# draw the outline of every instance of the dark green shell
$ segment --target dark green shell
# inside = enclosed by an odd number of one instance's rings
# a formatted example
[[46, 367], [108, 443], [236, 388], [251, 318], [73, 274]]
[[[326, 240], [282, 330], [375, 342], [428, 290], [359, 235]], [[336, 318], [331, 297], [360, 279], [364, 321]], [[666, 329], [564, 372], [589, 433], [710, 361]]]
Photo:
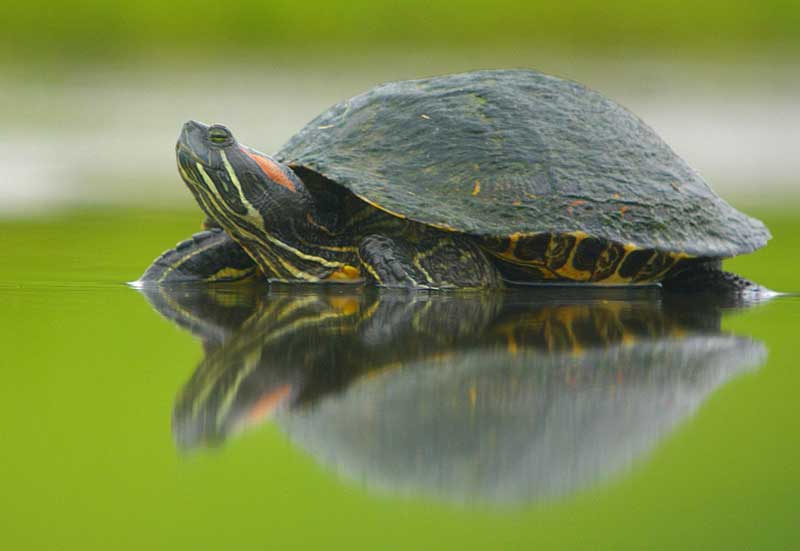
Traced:
[[530, 70], [485, 71], [385, 84], [333, 107], [316, 118], [289, 141], [277, 155], [280, 160], [315, 171], [390, 212], [424, 223], [483, 237], [506, 237], [513, 234], [585, 232], [589, 236], [644, 248], [708, 257], [727, 257], [761, 248], [771, 236], [763, 224], [730, 207], [640, 119], [614, 102], [581, 85]]

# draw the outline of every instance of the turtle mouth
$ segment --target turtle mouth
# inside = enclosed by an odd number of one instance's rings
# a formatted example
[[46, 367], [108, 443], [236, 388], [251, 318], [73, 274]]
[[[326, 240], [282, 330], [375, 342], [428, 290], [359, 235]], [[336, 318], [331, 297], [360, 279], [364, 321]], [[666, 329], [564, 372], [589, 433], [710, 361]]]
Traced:
[[191, 161], [200, 163], [206, 166], [209, 164], [209, 148], [205, 141], [209, 126], [193, 120], [184, 124], [182, 128], [176, 144], [176, 154], [180, 160], [183, 156], [188, 157]]
[[200, 163], [201, 165], [208, 166], [206, 160], [202, 158], [189, 146], [179, 141], [176, 145], [176, 156], [180, 165], [186, 168], [188, 168], [196, 163]]
[[176, 156], [177, 162], [181, 175], [187, 184], [200, 184], [201, 180], [197, 166], [207, 167], [206, 163], [196, 155], [192, 149], [183, 144], [178, 143], [176, 150]]

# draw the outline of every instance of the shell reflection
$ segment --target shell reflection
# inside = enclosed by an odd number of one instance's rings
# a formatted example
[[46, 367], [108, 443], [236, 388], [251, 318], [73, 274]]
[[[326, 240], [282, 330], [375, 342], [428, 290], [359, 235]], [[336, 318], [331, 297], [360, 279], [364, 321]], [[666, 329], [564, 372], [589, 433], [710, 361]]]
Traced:
[[526, 503], [568, 494], [618, 473], [652, 448], [726, 380], [763, 362], [767, 351], [758, 341], [720, 333], [720, 310], [712, 301], [668, 299], [654, 291], [567, 292], [550, 290], [468, 295], [293, 293], [270, 292], [251, 287], [142, 290], [163, 315], [201, 337], [207, 354], [176, 399], [172, 431], [179, 448], [188, 449], [218, 444], [241, 431], [270, 419], [284, 430], [290, 439], [326, 466], [370, 487], [395, 493], [433, 495], [449, 502]]

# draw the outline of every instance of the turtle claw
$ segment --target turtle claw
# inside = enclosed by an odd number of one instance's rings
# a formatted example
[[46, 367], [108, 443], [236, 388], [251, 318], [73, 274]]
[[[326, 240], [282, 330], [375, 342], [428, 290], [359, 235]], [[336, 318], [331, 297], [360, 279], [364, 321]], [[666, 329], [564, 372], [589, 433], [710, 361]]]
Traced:
[[426, 284], [424, 275], [407, 260], [407, 256], [400, 245], [388, 236], [374, 234], [364, 238], [359, 247], [359, 257], [363, 265], [367, 268], [366, 272], [371, 275], [375, 283], [383, 287], [400, 288], [413, 288], [430, 289], [430, 285]]

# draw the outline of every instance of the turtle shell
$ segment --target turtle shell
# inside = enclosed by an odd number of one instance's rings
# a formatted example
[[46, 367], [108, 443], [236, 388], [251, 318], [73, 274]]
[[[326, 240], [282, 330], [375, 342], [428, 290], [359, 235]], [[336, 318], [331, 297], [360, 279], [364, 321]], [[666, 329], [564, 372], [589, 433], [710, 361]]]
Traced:
[[383, 84], [328, 109], [291, 138], [276, 155], [279, 160], [323, 175], [387, 212], [425, 224], [478, 236], [502, 238], [514, 235], [581, 232], [594, 237], [632, 246], [704, 257], [727, 257], [761, 248], [771, 236], [762, 223], [739, 212], [717, 196], [706, 182], [640, 119], [620, 105], [575, 82], [527, 70], [483, 71]]

